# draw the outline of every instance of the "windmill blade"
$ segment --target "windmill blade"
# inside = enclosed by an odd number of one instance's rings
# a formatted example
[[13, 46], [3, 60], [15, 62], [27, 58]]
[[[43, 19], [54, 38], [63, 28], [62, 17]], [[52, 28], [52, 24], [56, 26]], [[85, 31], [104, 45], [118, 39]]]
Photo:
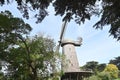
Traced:
[[67, 21], [66, 19], [62, 25], [62, 27], [60, 35], [60, 40], [57, 42], [59, 42], [57, 46], [56, 47], [56, 52], [60, 52], [59, 51], [61, 44], [61, 43], [63, 39], [66, 27], [67, 23]]
[[60, 42], [59, 40], [60, 44], [63, 39], [66, 28], [67, 22], [67, 21], [66, 19], [62, 26], [60, 37]]

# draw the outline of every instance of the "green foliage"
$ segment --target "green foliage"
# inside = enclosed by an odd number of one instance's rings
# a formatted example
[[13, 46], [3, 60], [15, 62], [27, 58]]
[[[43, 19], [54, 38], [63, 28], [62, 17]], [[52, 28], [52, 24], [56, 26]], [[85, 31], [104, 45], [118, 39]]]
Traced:
[[[50, 2], [51, 4], [53, 0], [34, 0], [36, 1], [30, 0], [15, 0], [18, 6], [17, 7], [23, 15], [24, 18], [29, 19], [29, 10], [32, 11], [36, 11], [35, 15], [33, 16], [36, 17], [37, 20], [36, 23], [40, 23], [48, 14], [47, 10], [46, 10], [50, 4]], [[3, 5], [6, 3], [4, 2], [10, 3], [13, 1], [9, 0], [0, 0], [0, 4]]]
[[[25, 22], [21, 19], [15, 17], [8, 11], [4, 11], [6, 12], [1, 12], [0, 15], [0, 59], [2, 64], [1, 67], [4, 67], [11, 68], [10, 64], [11, 66], [11, 64], [15, 66], [14, 68], [16, 69], [16, 68], [19, 64], [20, 62], [18, 61], [17, 63], [17, 59], [20, 59], [20, 61], [23, 61], [19, 58], [18, 57], [20, 55], [18, 49], [14, 47], [17, 47], [18, 45], [18, 43], [22, 42], [20, 41], [24, 41], [24, 39], [23, 35], [25, 35], [29, 34], [29, 33], [31, 30], [31, 26], [30, 28], [29, 24], [23, 23]], [[7, 76], [4, 76], [4, 73], [2, 77], [1, 76], [2, 80], [3, 80], [4, 77], [6, 80]], [[8, 76], [12, 75], [12, 74], [11, 72]], [[15, 60], [16, 62], [13, 61]], [[20, 49], [22, 49], [21, 47]], [[18, 56], [16, 56], [17, 54]]]
[[98, 76], [92, 75], [94, 76], [89, 77], [87, 80], [101, 80]]
[[89, 78], [85, 79], [86, 80], [119, 80], [119, 78], [116, 79], [112, 77], [110, 73], [108, 72], [99, 72], [98, 74], [90, 76]]
[[83, 66], [83, 68], [87, 70], [91, 69], [93, 71], [97, 71], [95, 69], [97, 68], [98, 62], [92, 61], [88, 62], [87, 61], [86, 65]]
[[96, 74], [99, 72], [102, 72], [104, 69], [106, 65], [107, 64], [99, 64], [98, 62], [94, 61], [90, 61], [86, 63], [82, 68], [84, 70], [88, 70], [86, 71], [91, 70]]
[[[63, 0], [65, 1], [61, 0], [63, 1], [59, 0], [55, 0], [53, 3], [53, 0], [35, 0], [37, 1], [29, 0], [25, 0], [27, 1], [21, 0], [16, 0], [18, 7], [19, 10], [23, 13], [23, 17], [27, 18], [28, 20], [29, 16], [29, 9], [32, 10], [38, 10], [38, 13], [35, 14], [35, 16], [37, 19], [37, 23], [41, 22], [48, 14], [47, 10], [45, 10], [49, 7], [50, 3], [52, 3], [55, 10], [55, 15], [59, 15], [64, 16], [63, 20], [66, 20], [66, 18], [69, 22], [74, 16], [76, 23], [80, 24], [80, 23], [85, 21], [85, 19], [89, 19], [90, 21], [90, 17], [94, 14], [96, 15], [98, 11], [98, 9], [96, 5], [96, 1], [99, 1], [97, 0], [88, 0], [90, 1], [86, 0]], [[5, 0], [2, 0], [0, 1], [1, 3], [2, 6], [5, 2]], [[10, 0], [7, 0], [8, 3], [10, 3]], [[30, 5], [32, 6], [29, 6]]]
[[116, 65], [112, 64], [108, 64], [105, 69], [104, 72], [106, 72], [110, 73], [110, 76], [114, 79], [118, 78], [118, 73], [119, 71]]
[[[94, 63], [94, 68], [93, 68], [93, 71], [95, 73], [95, 70], [96, 70], [96, 74], [93, 74], [92, 76], [89, 77], [84, 79], [84, 80], [119, 80], [118, 75], [119, 74], [119, 71], [116, 65], [113, 64], [108, 64], [107, 67], [106, 64], [98, 64], [98, 62], [94, 62], [95, 61], [87, 62], [87, 64], [82, 67], [83, 69], [92, 69], [91, 67], [93, 66]], [[90, 66], [90, 65], [92, 65]], [[88, 63], [89, 63], [89, 64]], [[96, 65], [95, 65], [96, 64]]]
[[112, 79], [110, 73], [108, 72], [100, 72], [99, 74], [98, 72], [98, 77], [102, 80], [111, 80]]
[[87, 80], [113, 80], [111, 77], [110, 73], [108, 72], [99, 72], [98, 74], [90, 76]]
[[102, 63], [104, 64], [99, 64], [97, 67], [97, 71], [101, 72], [105, 69], [106, 65], [107, 64]]
[[116, 79], [113, 80], [120, 80], [120, 78]]
[[66, 0], [62, 1], [64, 0], [60, 1], [62, 0], [56, 0], [53, 4], [54, 7], [56, 12], [56, 15], [61, 15], [62, 17], [65, 13], [65, 17], [62, 19], [65, 20], [67, 19], [69, 22], [73, 17], [74, 14], [76, 16], [74, 17], [76, 22], [80, 24], [80, 23], [85, 21], [85, 19], [91, 20], [90, 19], [91, 15], [95, 14], [96, 12], [97, 14], [97, 7], [96, 9], [95, 4], [97, 0], [88, 0], [90, 1], [86, 0], [68, 0], [70, 1]]
[[120, 71], [120, 56], [116, 57], [116, 58], [109, 61], [109, 64], [113, 64], [117, 66]]
[[109, 33], [114, 36], [114, 38], [118, 39], [119, 41], [120, 37], [120, 14], [119, 16], [120, 12], [119, 8], [120, 10], [120, 4], [119, 6], [120, 2], [120, 1], [116, 0], [103, 0], [102, 3], [102, 9], [101, 16], [102, 14], [101, 18], [95, 25], [96, 28], [101, 28], [102, 30], [103, 26], [108, 25], [110, 25], [110, 28]]
[[0, 54], [6, 52], [4, 51], [6, 48], [7, 50], [10, 45], [14, 45], [15, 43], [16, 42], [21, 40], [19, 39], [23, 38], [22, 35], [24, 35], [29, 34], [29, 33], [32, 29], [29, 24], [26, 23], [21, 19], [13, 17], [13, 15], [8, 11], [4, 11], [6, 12], [1, 12], [0, 15], [0, 47], [1, 45], [0, 50], [1, 51]]
[[[92, 15], [98, 15], [100, 16], [100, 20], [93, 26], [96, 28], [104, 29], [103, 28], [103, 26], [108, 25], [110, 25], [110, 29], [109, 31], [110, 35], [113, 35], [118, 41], [120, 38], [120, 7], [120, 1], [118, 0], [34, 0], [36, 1], [30, 0], [14, 0], [16, 1], [18, 6], [17, 7], [20, 11], [21, 12], [23, 13], [23, 17], [27, 18], [28, 20], [29, 16], [29, 11], [34, 11], [36, 12], [34, 16], [37, 20], [36, 23], [38, 23], [42, 21], [48, 14], [47, 9], [50, 5], [51, 3], [53, 6], [55, 11], [55, 15], [59, 15], [64, 18], [62, 19], [70, 21], [72, 19], [74, 19], [77, 24], [80, 24], [82, 22], [84, 23], [86, 19], [90, 20]], [[0, 0], [0, 4], [3, 5], [6, 3], [10, 3], [13, 1], [9, 0]]]

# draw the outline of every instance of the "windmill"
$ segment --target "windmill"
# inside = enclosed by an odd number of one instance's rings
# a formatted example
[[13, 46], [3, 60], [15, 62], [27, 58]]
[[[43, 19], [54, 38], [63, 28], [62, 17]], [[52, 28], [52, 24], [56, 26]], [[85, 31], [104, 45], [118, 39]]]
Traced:
[[[60, 40], [58, 41], [59, 43], [56, 50], [59, 51], [61, 45], [62, 49], [63, 56], [64, 54], [65, 56], [65, 60], [62, 60], [62, 65], [61, 65], [63, 72], [67, 75], [63, 75], [61, 79], [62, 80], [71, 80], [71, 79], [75, 80], [79, 80], [80, 79], [79, 75], [81, 75], [79, 74], [84, 72], [80, 70], [79, 65], [77, 58], [75, 47], [77, 46], [81, 46], [82, 42], [82, 38], [81, 37], [76, 41], [75, 41], [68, 39], [64, 39], [64, 35], [67, 23], [67, 19], [66, 22], [65, 20], [62, 26], [60, 37]], [[69, 76], [74, 75], [73, 78]]]

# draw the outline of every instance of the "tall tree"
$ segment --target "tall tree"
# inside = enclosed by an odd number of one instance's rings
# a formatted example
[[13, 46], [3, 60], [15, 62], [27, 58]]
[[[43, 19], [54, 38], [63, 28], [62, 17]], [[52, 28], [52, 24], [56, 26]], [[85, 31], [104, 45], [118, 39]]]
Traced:
[[1, 12], [0, 15], [0, 60], [2, 63], [2, 67], [6, 66], [7, 65], [12, 63], [15, 56], [14, 54], [12, 57], [8, 56], [12, 54], [10, 54], [10, 49], [14, 49], [14, 47], [17, 47], [19, 42], [23, 42], [25, 38], [26, 37], [22, 37], [24, 36], [28, 34], [29, 34], [29, 33], [32, 29], [29, 24], [25, 23], [22, 19], [14, 17], [9, 11], [4, 11], [6, 12]]
[[[10, 55], [9, 53], [8, 57], [11, 61], [12, 58], [12, 63], [9, 63], [7, 71], [7, 75], [9, 79], [10, 78], [18, 80], [20, 79], [25, 80], [46, 80], [52, 76], [49, 75], [51, 75], [53, 70], [52, 67], [52, 63], [55, 57], [54, 56], [55, 52], [54, 54], [54, 49], [55, 43], [54, 45], [53, 39], [47, 38], [45, 38], [41, 36], [40, 37], [36, 37], [31, 39], [27, 39], [26, 41], [27, 47], [28, 45], [28, 49], [26, 52], [26, 48], [25, 45], [20, 43], [19, 47], [18, 48], [14, 48], [10, 49]], [[55, 67], [57, 67], [56, 65]]]
[[[13, 17], [11, 13], [9, 11], [5, 11], [0, 13], [0, 59], [3, 63], [2, 67], [5, 66], [5, 76], [1, 79], [5, 78], [5, 80], [7, 79], [22, 80], [44, 80], [48, 79], [53, 71], [53, 65], [54, 65], [56, 69], [58, 65], [54, 63], [56, 59], [54, 56], [55, 55], [56, 57], [57, 53], [54, 52], [54, 49], [55, 45], [53, 39], [41, 36], [39, 37], [33, 37], [32, 39], [27, 37], [26, 37], [31, 30], [31, 26], [30, 28], [29, 24], [23, 23], [25, 22], [21, 19]], [[57, 61], [59, 60], [58, 58]]]

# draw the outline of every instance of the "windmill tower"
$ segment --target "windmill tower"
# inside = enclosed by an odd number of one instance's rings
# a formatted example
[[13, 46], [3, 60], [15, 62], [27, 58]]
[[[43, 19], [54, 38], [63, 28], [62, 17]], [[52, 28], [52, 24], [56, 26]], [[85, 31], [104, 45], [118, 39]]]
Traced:
[[79, 72], [80, 70], [78, 61], [76, 53], [75, 46], [80, 46], [82, 41], [82, 39], [78, 40], [80, 41], [74, 41], [69, 39], [67, 40], [68, 39], [64, 40], [61, 42], [62, 50], [62, 52], [65, 56], [65, 60], [63, 60], [62, 64], [62, 68], [64, 72]]

